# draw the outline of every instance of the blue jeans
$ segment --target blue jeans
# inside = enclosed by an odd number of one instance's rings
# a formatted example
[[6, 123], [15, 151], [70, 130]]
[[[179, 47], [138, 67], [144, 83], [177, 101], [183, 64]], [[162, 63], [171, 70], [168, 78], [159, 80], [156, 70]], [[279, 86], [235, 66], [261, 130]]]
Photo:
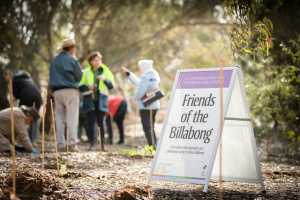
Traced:
[[[150, 110], [140, 110], [141, 121], [143, 126], [143, 129], [149, 145], [151, 146], [152, 144], [152, 140], [151, 125], [150, 114]], [[153, 130], [154, 144], [154, 149], [156, 149], [157, 139], [156, 140], [156, 135], [154, 129], [155, 118], [157, 111], [157, 109], [153, 109], [155, 110], [152, 110], [152, 126]]]
[[[30, 140], [32, 144], [35, 140], [37, 136], [38, 122], [38, 120], [36, 121], [30, 125], [28, 135], [30, 139]], [[34, 127], [34, 131], [33, 129]]]

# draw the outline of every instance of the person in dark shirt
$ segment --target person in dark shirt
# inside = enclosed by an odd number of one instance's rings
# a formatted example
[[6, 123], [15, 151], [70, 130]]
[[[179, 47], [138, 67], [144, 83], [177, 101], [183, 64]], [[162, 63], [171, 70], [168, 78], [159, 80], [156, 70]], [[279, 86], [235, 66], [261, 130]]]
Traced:
[[[35, 107], [38, 112], [43, 101], [42, 100], [41, 93], [39, 89], [35, 83], [33, 82], [29, 73], [19, 70], [14, 72], [12, 76], [13, 82], [13, 94], [15, 98], [20, 100], [19, 102], [19, 106], [24, 105], [29, 106], [27, 107], [32, 107], [35, 102]], [[32, 143], [35, 141], [37, 134], [38, 125], [38, 121], [35, 121], [34, 123], [30, 125], [30, 126], [28, 134], [30, 139]]]
[[[79, 98], [78, 83], [82, 77], [81, 67], [79, 61], [75, 56], [76, 52], [76, 43], [74, 39], [66, 39], [62, 41], [62, 51], [58, 54], [52, 58], [50, 65], [49, 74], [49, 80], [51, 89], [52, 89], [54, 100], [56, 119], [57, 146], [59, 151], [64, 152], [67, 148], [71, 152], [79, 152], [76, 145], [77, 141], [78, 122], [79, 110]], [[65, 135], [67, 117], [66, 114], [68, 112], [68, 144], [67, 143]], [[67, 104], [68, 106], [68, 111], [67, 110]]]

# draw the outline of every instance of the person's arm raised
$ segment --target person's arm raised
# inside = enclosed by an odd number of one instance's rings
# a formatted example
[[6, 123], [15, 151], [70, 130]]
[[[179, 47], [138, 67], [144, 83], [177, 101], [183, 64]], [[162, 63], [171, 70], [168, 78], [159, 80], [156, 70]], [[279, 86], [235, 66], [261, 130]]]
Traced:
[[136, 76], [136, 75], [129, 71], [126, 67], [122, 66], [123, 74], [127, 76], [127, 77], [132, 83], [138, 87], [139, 83], [140, 85], [141, 79]]

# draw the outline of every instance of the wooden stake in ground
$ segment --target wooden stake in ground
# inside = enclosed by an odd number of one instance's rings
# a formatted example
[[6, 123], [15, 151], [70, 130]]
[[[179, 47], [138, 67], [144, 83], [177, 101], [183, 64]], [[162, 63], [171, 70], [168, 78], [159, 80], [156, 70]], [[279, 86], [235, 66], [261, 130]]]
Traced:
[[223, 189], [222, 174], [222, 136], [223, 118], [223, 60], [220, 60], [220, 128], [220, 148], [220, 165], [219, 169], [220, 177], [219, 182], [220, 186], [219, 193], [219, 199], [223, 199], [222, 196]]
[[102, 145], [101, 132], [100, 127], [98, 127], [99, 136], [100, 150], [100, 154], [102, 154]]
[[[31, 140], [33, 146], [33, 144], [34, 130], [34, 125], [33, 123], [32, 127]], [[33, 106], [35, 109], [35, 102], [33, 102]]]
[[52, 99], [50, 99], [51, 108], [52, 114], [53, 127], [54, 135], [55, 146], [56, 156], [57, 165], [58, 175], [59, 173], [59, 166], [58, 157], [57, 142], [56, 136], [55, 121], [53, 109]]
[[42, 128], [42, 170], [44, 170], [44, 134], [45, 120], [44, 121], [45, 117], [45, 107], [46, 95], [46, 91], [44, 91], [43, 106], [43, 117], [42, 121], [43, 119]]
[[137, 117], [139, 109], [138, 105], [137, 103], [136, 112], [135, 118], [134, 129], [133, 142], [132, 146], [132, 150], [134, 150], [135, 136], [136, 131]]
[[152, 111], [152, 105], [150, 108], [150, 121], [151, 129], [152, 143], [153, 149], [155, 149], [154, 138], [153, 123], [152, 114], [153, 116]]
[[69, 145], [69, 141], [68, 126], [68, 113], [69, 101], [67, 101], [66, 110], [66, 130], [67, 144], [67, 166], [68, 164], [68, 157]]
[[11, 137], [12, 141], [12, 154], [13, 164], [12, 168], [13, 178], [13, 193], [15, 196], [16, 192], [16, 185], [15, 168], [15, 145], [14, 128], [14, 120], [13, 113], [12, 92], [12, 81], [10, 77], [9, 79], [9, 83], [10, 95], [10, 99], [11, 115], [11, 131], [12, 139]]

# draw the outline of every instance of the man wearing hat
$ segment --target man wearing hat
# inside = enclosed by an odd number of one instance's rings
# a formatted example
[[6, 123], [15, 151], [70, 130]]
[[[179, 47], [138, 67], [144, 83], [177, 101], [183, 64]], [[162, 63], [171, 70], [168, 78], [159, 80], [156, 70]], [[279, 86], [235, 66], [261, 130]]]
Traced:
[[[14, 123], [14, 133], [15, 137], [19, 143], [20, 145], [24, 146], [24, 148], [27, 152], [36, 153], [40, 151], [38, 151], [33, 149], [31, 142], [28, 135], [26, 125], [32, 124], [34, 122], [38, 120], [40, 116], [39, 115], [38, 111], [34, 108], [32, 107], [28, 109], [25, 105], [20, 107], [14, 107], [13, 109]], [[0, 152], [10, 152], [12, 151], [12, 147], [11, 142], [12, 144], [11, 125], [11, 110], [12, 109], [9, 108], [2, 110], [0, 112]]]
[[[69, 145], [69, 151], [73, 152], [77, 152], [79, 150], [76, 148], [77, 136], [78, 123], [79, 111], [79, 99], [78, 84], [82, 77], [82, 73], [81, 68], [79, 62], [75, 56], [76, 48], [76, 44], [74, 39], [66, 39], [62, 41], [62, 50], [60, 53], [53, 57], [50, 66], [50, 86], [53, 92], [55, 109], [56, 119], [57, 145], [59, 151], [66, 151], [66, 145]], [[66, 144], [65, 129], [66, 131], [66, 110], [67, 102], [69, 102], [68, 107], [68, 122], [69, 144]]]

